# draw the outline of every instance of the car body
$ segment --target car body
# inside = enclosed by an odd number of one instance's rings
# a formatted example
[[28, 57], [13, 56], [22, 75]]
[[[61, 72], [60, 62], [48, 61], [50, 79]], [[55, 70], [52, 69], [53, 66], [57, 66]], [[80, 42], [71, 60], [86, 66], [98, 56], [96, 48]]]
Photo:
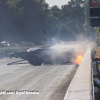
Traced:
[[74, 55], [74, 51], [72, 50], [70, 50], [66, 52], [64, 49], [64, 51], [48, 48], [40, 48], [42, 49], [38, 49], [34, 51], [26, 52], [16, 52], [10, 55], [13, 57], [14, 57], [18, 58], [19, 57], [23, 59], [28, 60], [29, 63], [33, 65], [41, 65], [42, 63], [47, 64], [62, 64], [66, 62], [71, 62], [71, 59]]

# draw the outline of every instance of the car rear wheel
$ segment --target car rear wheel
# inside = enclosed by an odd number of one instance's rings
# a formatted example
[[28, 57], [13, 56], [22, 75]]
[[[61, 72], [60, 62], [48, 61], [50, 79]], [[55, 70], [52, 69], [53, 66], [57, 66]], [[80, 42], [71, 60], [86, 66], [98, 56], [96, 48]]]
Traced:
[[42, 59], [37, 59], [32, 58], [28, 59], [28, 62], [32, 65], [41, 65], [43, 63]]

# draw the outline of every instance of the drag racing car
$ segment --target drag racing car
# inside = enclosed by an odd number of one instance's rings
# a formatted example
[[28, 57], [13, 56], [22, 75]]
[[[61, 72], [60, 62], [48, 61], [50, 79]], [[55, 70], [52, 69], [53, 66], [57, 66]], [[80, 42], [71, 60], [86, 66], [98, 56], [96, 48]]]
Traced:
[[71, 62], [72, 57], [74, 57], [75, 56], [74, 51], [73, 49], [68, 50], [70, 51], [62, 50], [64, 51], [48, 48], [40, 48], [34, 51], [26, 52], [15, 52], [11, 54], [11, 57], [19, 58], [20, 56], [21, 59], [28, 60], [29, 63], [33, 65], [41, 65], [42, 63], [47, 64], [62, 64], [66, 62], [72, 63]]

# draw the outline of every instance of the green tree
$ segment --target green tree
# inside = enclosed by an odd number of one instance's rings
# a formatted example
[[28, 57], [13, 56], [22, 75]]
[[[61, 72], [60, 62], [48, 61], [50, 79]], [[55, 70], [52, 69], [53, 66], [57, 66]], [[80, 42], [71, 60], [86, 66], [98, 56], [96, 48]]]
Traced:
[[90, 10], [89, 5], [89, 0], [86, 0], [84, 5], [85, 13], [85, 24], [83, 25], [85, 30], [84, 34], [89, 38], [93, 38], [94, 40], [95, 35], [94, 28], [90, 26], [90, 13], [89, 8]]
[[96, 37], [96, 42], [97, 46], [100, 46], [100, 27], [98, 27], [94, 29], [96, 33], [95, 35]]
[[74, 36], [71, 31], [71, 30], [67, 28], [65, 24], [61, 24], [59, 27], [59, 38], [62, 40], [69, 41], [73, 39], [74, 37]]
[[[47, 37], [60, 36], [60, 38], [64, 40], [68, 40], [73, 39], [79, 35], [82, 34], [83, 36], [87, 35], [86, 36], [90, 37], [91, 33], [93, 30], [94, 29], [90, 27], [89, 22], [89, 11], [88, 0], [71, 0], [66, 4], [61, 7], [61, 9], [57, 6], [56, 5], [50, 8], [48, 4], [44, 1], [46, 0], [0, 0], [0, 20], [1, 18], [0, 27], [0, 40], [16, 41], [18, 42], [23, 40], [24, 41], [32, 41], [38, 43], [45, 39]], [[46, 34], [43, 33], [43, 30], [47, 31], [46, 32]], [[75, 37], [73, 38], [69, 38], [71, 37]]]

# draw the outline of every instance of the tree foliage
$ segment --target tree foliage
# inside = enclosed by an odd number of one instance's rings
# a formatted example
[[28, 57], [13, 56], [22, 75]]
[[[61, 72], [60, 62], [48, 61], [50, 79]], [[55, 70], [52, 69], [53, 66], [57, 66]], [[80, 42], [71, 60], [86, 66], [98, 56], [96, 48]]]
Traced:
[[[64, 40], [75, 40], [78, 35], [83, 34], [90, 36], [86, 34], [89, 34], [91, 29], [89, 26], [89, 15], [87, 6], [88, 4], [87, 0], [71, 0], [60, 8], [57, 6], [56, 5], [50, 8], [49, 6], [50, 5], [46, 3], [45, 0], [0, 0], [0, 21], [1, 19], [0, 26], [0, 41], [5, 40], [18, 42], [23, 41], [31, 41], [37, 43], [39, 43], [44, 40], [48, 37], [52, 38], [53, 37], [59, 37], [59, 39]], [[43, 30], [47, 31], [46, 32], [46, 34], [43, 33]]]
[[90, 26], [90, 11], [89, 4], [89, 0], [85, 0], [84, 6], [85, 12], [85, 22], [84, 26], [85, 32], [84, 31], [85, 36], [86, 36], [95, 41], [95, 33], [94, 28]]

